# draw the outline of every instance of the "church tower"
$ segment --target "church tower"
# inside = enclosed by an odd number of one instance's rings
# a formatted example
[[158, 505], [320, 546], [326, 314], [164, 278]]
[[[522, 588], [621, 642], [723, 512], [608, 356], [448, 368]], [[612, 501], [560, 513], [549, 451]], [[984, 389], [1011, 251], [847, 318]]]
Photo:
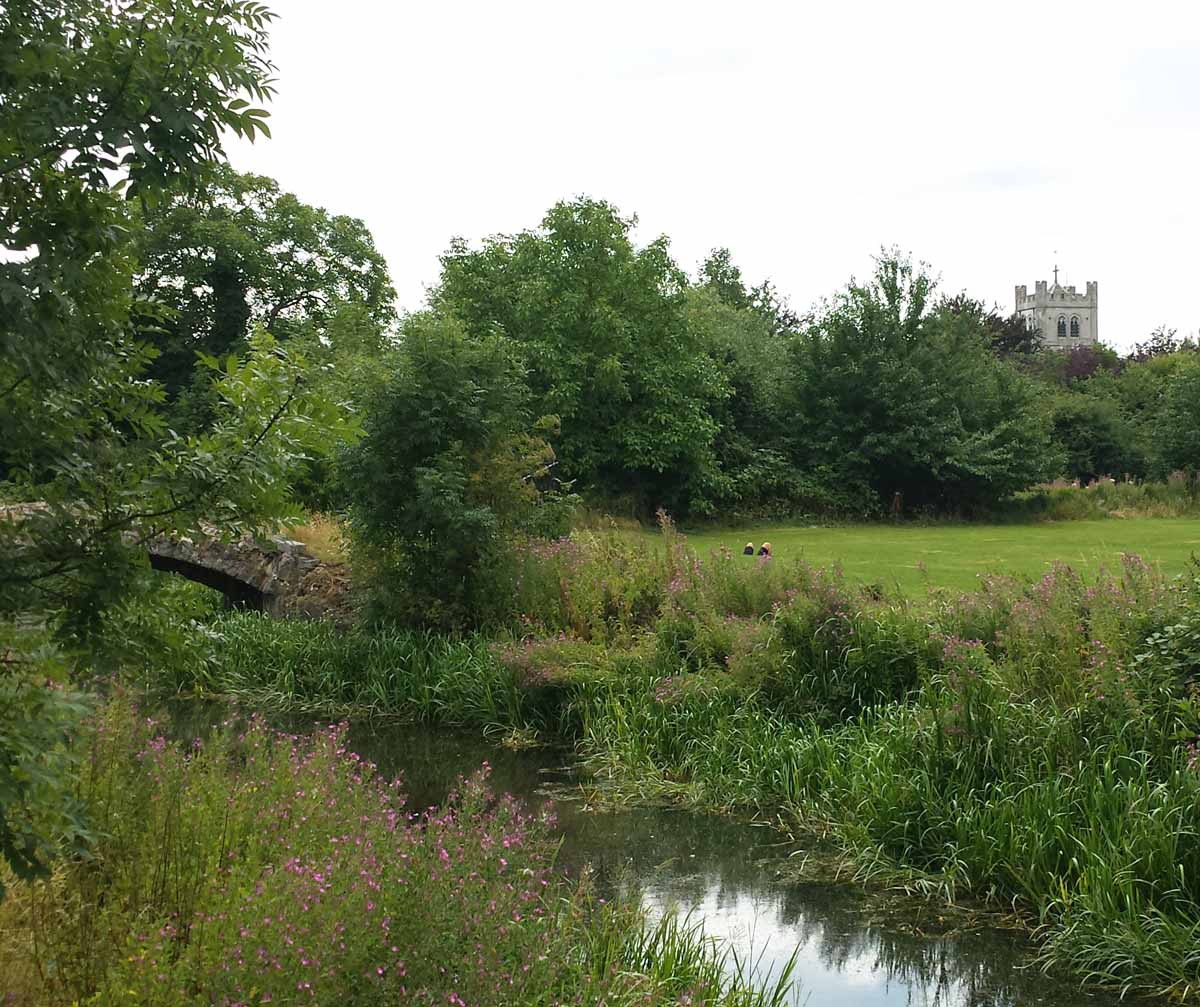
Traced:
[[1036, 281], [1034, 295], [1029, 295], [1024, 284], [1015, 287], [1015, 310], [1026, 322], [1029, 327], [1040, 331], [1043, 344], [1048, 348], [1067, 349], [1083, 345], [1095, 345], [1098, 341], [1097, 303], [1098, 299], [1098, 284], [1094, 281], [1087, 282], [1085, 293], [1080, 294], [1074, 286], [1061, 286], [1058, 281], [1059, 268], [1055, 265], [1053, 285], [1048, 285], [1046, 281]]

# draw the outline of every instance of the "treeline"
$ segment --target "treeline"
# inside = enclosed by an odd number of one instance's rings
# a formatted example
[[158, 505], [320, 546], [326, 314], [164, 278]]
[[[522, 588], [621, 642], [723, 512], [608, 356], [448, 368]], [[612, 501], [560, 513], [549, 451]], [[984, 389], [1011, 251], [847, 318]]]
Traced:
[[1200, 462], [1200, 352], [1194, 339], [1180, 339], [1174, 330], [1159, 328], [1123, 358], [1105, 346], [1076, 348], [1068, 353], [1044, 352], [1030, 355], [1024, 366], [1052, 391], [1049, 397], [1052, 438], [1063, 454], [1062, 475], [1084, 483], [1103, 477], [1163, 480], [1178, 472], [1193, 479]]
[[[1194, 344], [1161, 329], [1124, 359], [1103, 346], [1048, 352], [1022, 322], [963, 295], [940, 296], [928, 270], [894, 251], [881, 253], [872, 277], [851, 283], [805, 315], [795, 313], [768, 281], [748, 285], [726, 249], [716, 249], [691, 278], [674, 260], [665, 236], [640, 247], [631, 238], [635, 222], [606, 202], [583, 198], [554, 205], [537, 228], [480, 242], [451, 241], [426, 309], [397, 320], [387, 269], [362, 223], [304, 205], [268, 179], [225, 171], [203, 192], [167, 201], [148, 214], [138, 243], [140, 291], [171, 303], [169, 320], [146, 328], [161, 353], [151, 369], [167, 390], [177, 425], [203, 424], [212, 406], [208, 379], [195, 377], [194, 355], [236, 353], [256, 324], [302, 347], [335, 398], [352, 403], [388, 459], [384, 469], [402, 496], [430, 472], [461, 483], [456, 506], [468, 506], [473, 481], [498, 493], [498, 464], [530, 492], [569, 491], [602, 508], [646, 518], [661, 507], [683, 518], [809, 514], [867, 518], [891, 512], [972, 516], [1041, 481], [1105, 476], [1159, 479], [1200, 465], [1200, 359]], [[310, 461], [299, 488], [312, 506], [344, 508], [365, 476], [360, 463], [340, 480], [326, 460]], [[487, 403], [473, 419], [471, 403]]]

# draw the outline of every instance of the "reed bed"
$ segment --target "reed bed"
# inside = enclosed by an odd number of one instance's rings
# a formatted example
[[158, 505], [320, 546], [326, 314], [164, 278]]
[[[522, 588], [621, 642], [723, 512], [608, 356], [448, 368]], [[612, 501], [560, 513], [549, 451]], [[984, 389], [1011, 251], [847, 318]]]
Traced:
[[1021, 915], [1039, 936], [1042, 956], [1096, 982], [1194, 999], [1200, 995], [1200, 750], [1200, 572], [1168, 581], [1134, 555], [1117, 569], [1090, 580], [1059, 564], [1038, 580], [985, 576], [973, 592], [932, 591], [920, 601], [847, 583], [837, 572], [771, 560], [744, 563], [724, 553], [701, 559], [667, 528], [667, 548], [647, 551], [588, 537], [528, 551], [518, 598], [536, 601], [501, 639], [455, 639], [386, 629], [373, 633], [236, 616], [216, 623], [221, 652], [212, 678], [196, 686], [291, 708], [371, 711], [439, 723], [464, 723], [569, 740], [619, 799], [674, 801], [696, 807], [753, 809], [833, 840], [861, 875], [899, 879], [934, 897], [980, 903]]

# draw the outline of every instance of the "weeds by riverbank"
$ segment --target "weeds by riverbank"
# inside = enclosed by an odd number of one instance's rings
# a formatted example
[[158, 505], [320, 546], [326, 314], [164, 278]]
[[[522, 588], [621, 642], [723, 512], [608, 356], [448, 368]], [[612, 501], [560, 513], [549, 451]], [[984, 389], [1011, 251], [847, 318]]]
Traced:
[[553, 822], [489, 791], [486, 770], [463, 783], [438, 811], [414, 812], [404, 801], [401, 781], [386, 781], [344, 747], [344, 729], [334, 727], [303, 737], [274, 734], [259, 719], [190, 743], [170, 742], [155, 723], [118, 698], [99, 713], [84, 739], [79, 793], [96, 836], [87, 856], [63, 861], [47, 881], [15, 882], [0, 909], [0, 1001], [7, 1005], [169, 1005], [297, 1003], [379, 1004], [396, 1002], [543, 1005], [604, 1002], [617, 1005], [708, 1003], [742, 1007], [771, 1007], [785, 1000], [787, 977], [769, 991], [753, 991], [726, 967], [720, 951], [695, 928], [670, 918], [653, 927], [632, 907], [607, 905], [593, 897], [586, 881], [567, 881], [554, 870]]
[[1062, 565], [1035, 581], [989, 576], [972, 592], [933, 591], [921, 602], [848, 583], [836, 573], [795, 562], [750, 560], [721, 553], [702, 560], [667, 528], [667, 549], [642, 549], [603, 535], [529, 548], [515, 584], [520, 632], [491, 641], [283, 624], [241, 615], [216, 625], [222, 646], [206, 689], [310, 709], [384, 712], [419, 719], [490, 726], [522, 738], [544, 731], [574, 740], [584, 758], [621, 793], [711, 808], [756, 807], [835, 840], [864, 872], [900, 876], [948, 898], [968, 897], [1019, 910], [1039, 929], [1044, 956], [1098, 982], [1193, 997], [1200, 988], [1200, 690], [1200, 577], [1167, 580], [1133, 555], [1117, 571], [1089, 581]]

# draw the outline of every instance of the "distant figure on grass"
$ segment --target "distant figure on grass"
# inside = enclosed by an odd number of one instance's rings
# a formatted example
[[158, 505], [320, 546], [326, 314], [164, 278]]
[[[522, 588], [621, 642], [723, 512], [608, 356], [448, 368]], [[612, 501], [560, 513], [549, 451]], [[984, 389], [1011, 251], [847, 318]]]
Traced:
[[763, 542], [758, 551], [758, 556], [770, 559], [772, 556], [772, 545], [768, 542]]
[[754, 544], [751, 542], [747, 542], [743, 550], [743, 555], [748, 556], [753, 556], [755, 553]]

